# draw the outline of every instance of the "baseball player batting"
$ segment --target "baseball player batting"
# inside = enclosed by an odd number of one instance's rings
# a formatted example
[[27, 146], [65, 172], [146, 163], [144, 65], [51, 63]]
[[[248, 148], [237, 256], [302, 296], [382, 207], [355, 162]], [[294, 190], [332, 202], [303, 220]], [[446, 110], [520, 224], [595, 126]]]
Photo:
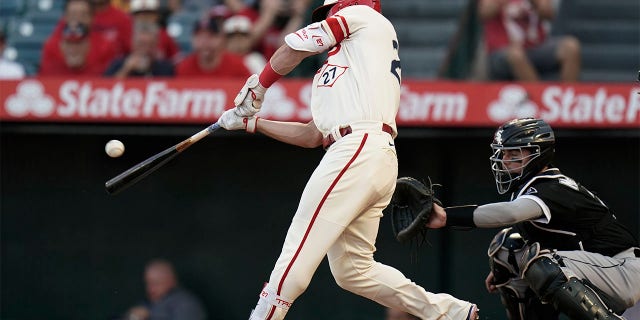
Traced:
[[555, 320], [563, 313], [576, 320], [611, 319], [622, 319], [621, 314], [640, 300], [640, 249], [633, 235], [595, 194], [552, 165], [555, 149], [555, 136], [553, 130], [543, 119], [513, 119], [499, 127], [491, 145], [494, 154], [490, 158], [499, 194], [511, 193], [512, 201], [444, 209], [436, 204], [427, 226], [433, 228], [448, 226], [493, 228], [503, 226], [513, 226], [500, 231], [491, 242], [488, 252], [490, 258], [491, 272], [485, 281], [489, 292], [499, 292], [510, 320]]
[[[433, 294], [407, 279], [400, 271], [374, 261], [375, 243], [382, 211], [388, 204], [393, 193], [397, 176], [397, 161], [394, 138], [397, 134], [395, 119], [399, 107], [401, 75], [398, 40], [393, 26], [380, 12], [379, 2], [368, 0], [325, 0], [323, 5], [315, 10], [312, 17], [313, 23], [285, 37], [286, 44], [278, 49], [262, 72], [249, 78], [235, 100], [236, 108], [226, 111], [218, 122], [227, 130], [243, 129], [252, 133], [257, 131], [283, 142], [309, 148], [323, 146], [327, 151], [306, 185], [286, 236], [282, 251], [251, 315], [250, 320], [283, 319], [295, 300], [304, 292], [320, 262], [327, 256], [333, 276], [340, 287], [386, 306], [411, 313], [423, 319], [477, 319], [477, 308], [473, 304], [445, 294]], [[297, 66], [303, 59], [327, 51], [328, 59], [314, 77], [311, 102], [312, 121], [308, 123], [279, 122], [262, 119], [256, 116], [268, 87]]]

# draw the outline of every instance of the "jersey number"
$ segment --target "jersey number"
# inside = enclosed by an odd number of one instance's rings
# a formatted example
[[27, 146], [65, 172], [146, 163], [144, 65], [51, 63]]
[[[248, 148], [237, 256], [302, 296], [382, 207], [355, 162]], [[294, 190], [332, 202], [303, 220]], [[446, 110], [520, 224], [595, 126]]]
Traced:
[[317, 85], [320, 87], [332, 87], [340, 76], [345, 73], [348, 67], [338, 66], [339, 65], [326, 64], [323, 68]]
[[336, 74], [336, 67], [334, 66], [330, 68], [329, 68], [322, 74], [323, 84], [325, 85], [329, 84], [330, 81], [335, 78]]
[[[399, 85], [401, 82], [401, 75], [400, 77], [401, 71], [401, 66], [399, 58], [396, 59], [398, 60], [392, 60], [391, 62], [391, 66], [390, 70], [393, 75], [398, 79]], [[398, 49], [398, 42], [395, 40], [392, 41], [393, 48], [397, 53]]]

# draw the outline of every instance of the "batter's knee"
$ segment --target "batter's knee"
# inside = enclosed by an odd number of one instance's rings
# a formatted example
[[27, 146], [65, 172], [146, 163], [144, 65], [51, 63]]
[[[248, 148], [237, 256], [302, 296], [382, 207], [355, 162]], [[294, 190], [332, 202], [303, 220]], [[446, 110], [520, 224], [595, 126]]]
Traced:
[[372, 267], [375, 262], [372, 260], [369, 262], [360, 261], [360, 263], [355, 263], [350, 259], [342, 258], [330, 262], [330, 268], [333, 276], [338, 286], [347, 291], [358, 293], [362, 283], [366, 279], [361, 275]]

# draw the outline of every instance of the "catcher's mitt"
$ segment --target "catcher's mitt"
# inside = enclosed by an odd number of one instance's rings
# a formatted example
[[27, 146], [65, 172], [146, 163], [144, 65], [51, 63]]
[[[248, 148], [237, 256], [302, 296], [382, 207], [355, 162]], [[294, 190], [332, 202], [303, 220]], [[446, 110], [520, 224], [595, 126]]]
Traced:
[[397, 240], [402, 243], [410, 243], [413, 239], [417, 240], [419, 244], [425, 241], [425, 237], [427, 229], [425, 225], [429, 218], [432, 212], [434, 202], [441, 205], [440, 201], [434, 197], [433, 186], [429, 178], [427, 185], [411, 177], [402, 177], [397, 179], [396, 188], [393, 195], [388, 209], [390, 213], [393, 232]]

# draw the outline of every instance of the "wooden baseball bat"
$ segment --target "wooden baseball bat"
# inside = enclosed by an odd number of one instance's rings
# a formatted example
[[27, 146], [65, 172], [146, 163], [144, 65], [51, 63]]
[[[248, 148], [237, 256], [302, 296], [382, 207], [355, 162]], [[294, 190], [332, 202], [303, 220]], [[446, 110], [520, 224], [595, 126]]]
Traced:
[[109, 194], [114, 195], [136, 183], [150, 174], [168, 162], [180, 153], [192, 145], [220, 128], [219, 124], [215, 123], [177, 144], [141, 162], [106, 182], [105, 185], [106, 189]]

